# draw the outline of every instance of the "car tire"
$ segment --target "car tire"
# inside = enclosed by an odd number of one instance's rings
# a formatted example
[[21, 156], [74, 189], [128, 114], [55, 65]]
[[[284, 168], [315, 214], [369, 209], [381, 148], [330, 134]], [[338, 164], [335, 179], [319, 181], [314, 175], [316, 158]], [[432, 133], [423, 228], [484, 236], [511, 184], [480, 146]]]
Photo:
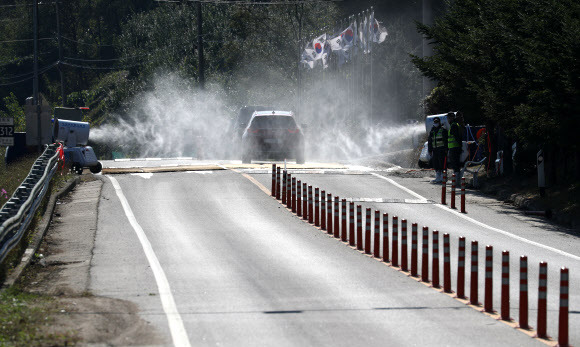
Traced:
[[89, 168], [91, 173], [95, 174], [101, 172], [102, 170], [102, 165], [99, 161], [97, 164], [98, 165], [92, 166]]

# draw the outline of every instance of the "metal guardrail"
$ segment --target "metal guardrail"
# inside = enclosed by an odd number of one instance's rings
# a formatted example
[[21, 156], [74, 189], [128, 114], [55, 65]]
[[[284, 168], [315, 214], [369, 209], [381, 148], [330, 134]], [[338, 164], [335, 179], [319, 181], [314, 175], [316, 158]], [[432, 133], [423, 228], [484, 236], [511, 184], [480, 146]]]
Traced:
[[58, 167], [58, 144], [50, 144], [45, 150], [41, 156], [35, 161], [30, 172], [27, 177], [17, 189], [9, 200], [0, 211], [0, 263], [2, 263], [9, 252], [19, 243], [36, 212], [41, 202], [49, 188], [49, 184]]

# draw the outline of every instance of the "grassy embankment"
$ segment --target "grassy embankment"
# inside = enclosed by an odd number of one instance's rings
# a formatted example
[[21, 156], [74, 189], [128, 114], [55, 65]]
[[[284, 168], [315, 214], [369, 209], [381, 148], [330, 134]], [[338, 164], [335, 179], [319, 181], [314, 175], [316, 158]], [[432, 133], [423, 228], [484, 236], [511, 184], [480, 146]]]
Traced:
[[[57, 308], [53, 298], [45, 296], [27, 293], [24, 289], [18, 286], [0, 291], [0, 346], [63, 345], [75, 340], [70, 336], [47, 333], [52, 314], [56, 312]], [[23, 157], [7, 166], [4, 163], [4, 150], [0, 150], [0, 192], [5, 191], [0, 198], [0, 206], [4, 205], [16, 189], [26, 177], [38, 155], [34, 154]], [[29, 242], [32, 233], [30, 231], [35, 229], [46, 207], [49, 196], [47, 195], [41, 205], [20, 246], [13, 249], [0, 267], [0, 284], [4, 279], [5, 275], [18, 263], [22, 254]], [[51, 192], [59, 189], [70, 176], [57, 174], [53, 177]]]

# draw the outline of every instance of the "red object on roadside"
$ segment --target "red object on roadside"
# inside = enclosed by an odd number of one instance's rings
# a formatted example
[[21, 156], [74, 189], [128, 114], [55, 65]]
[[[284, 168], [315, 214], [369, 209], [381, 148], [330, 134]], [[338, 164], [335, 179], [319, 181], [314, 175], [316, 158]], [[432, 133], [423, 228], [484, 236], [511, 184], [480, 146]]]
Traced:
[[559, 346], [569, 346], [569, 272], [568, 268], [562, 267], [561, 270], [560, 286], [559, 323], [559, 329], [558, 342]]
[[371, 208], [367, 208], [366, 211], [365, 235], [365, 253], [367, 254], [371, 254]]
[[385, 262], [389, 262], [389, 237], [388, 233], [389, 225], [388, 213], [384, 213], [383, 216], [383, 261]]
[[411, 276], [416, 277], [418, 276], [418, 224], [416, 223], [412, 223], [412, 233], [411, 260]]
[[519, 312], [519, 328], [524, 329], [530, 329], [528, 321], [528, 263], [527, 256], [520, 256], [520, 289]]
[[357, 205], [357, 250], [361, 251], [362, 250], [363, 250], [362, 228], [362, 207], [361, 205]]
[[455, 205], [456, 199], [456, 176], [454, 172], [452, 175], [452, 179], [451, 198], [451, 206], [449, 206], [453, 209], [456, 209], [456, 203]]
[[510, 289], [509, 280], [510, 276], [509, 261], [509, 251], [505, 250], [502, 253], [502, 268], [501, 299], [501, 319], [510, 321]]
[[320, 192], [318, 187], [316, 187], [315, 190], [314, 202], [315, 218], [314, 223], [316, 227], [320, 226]]
[[392, 243], [391, 262], [392, 266], [397, 267], [399, 266], [398, 259], [398, 218], [399, 217], [395, 216], [392, 219]]
[[436, 230], [433, 231], [432, 240], [432, 286], [435, 288], [440, 288], [439, 277], [439, 232]]
[[308, 207], [308, 187], [307, 183], [303, 183], [302, 186], [303, 191], [302, 192], [302, 197], [303, 199], [302, 204], [303, 220], [308, 220], [308, 212], [309, 214]]
[[326, 230], [327, 229], [326, 222], [326, 194], [325, 190], [322, 190], [321, 193], [321, 228], [322, 230]]
[[287, 191], [286, 187], [287, 185], [287, 170], [283, 170], [282, 177], [282, 191], [281, 198], [282, 204], [286, 204], [286, 199]]
[[280, 200], [281, 196], [280, 185], [280, 169], [278, 166], [276, 169], [276, 199], [279, 200]]
[[462, 177], [461, 182], [461, 213], [466, 213], [466, 203], [465, 186], [465, 179], [466, 178]]
[[341, 239], [344, 243], [345, 241], [346, 243], [348, 235], [347, 214], [347, 204], [346, 199], [342, 199], [341, 210], [341, 230], [342, 228]]
[[429, 282], [428, 269], [429, 269], [428, 264], [428, 250], [429, 248], [428, 244], [429, 238], [429, 230], [427, 226], [423, 226], [422, 249], [422, 266], [421, 281], [424, 282]]
[[272, 164], [272, 181], [271, 196], [276, 197], [276, 164]]
[[313, 188], [310, 184], [308, 187], [308, 220], [310, 224], [313, 224], [314, 222], [313, 209]]
[[376, 210], [375, 209], [374, 230], [374, 257], [379, 258], [380, 258], [380, 211]]
[[475, 305], [480, 305], [478, 298], [478, 241], [472, 241], [471, 248], [471, 267], [470, 290], [470, 304]]
[[301, 184], [301, 180], [297, 180], [297, 189], [296, 204], [297, 216], [300, 217], [302, 216], [302, 195]]
[[547, 284], [548, 274], [547, 270], [548, 264], [545, 262], [540, 262], [539, 267], [539, 277], [538, 300], [537, 330], [537, 337], [542, 338], [548, 337], [547, 334]]
[[408, 271], [408, 260], [407, 233], [407, 220], [402, 218], [401, 222], [402, 226], [401, 231], [401, 270], [404, 271]]
[[447, 175], [446, 170], [444, 170], [442, 186], [441, 204], [446, 205], [446, 189]]
[[445, 293], [452, 293], [451, 284], [451, 275], [450, 252], [450, 237], [448, 233], [444, 233], [443, 237], [444, 251], [444, 256], [443, 283], [444, 281], [443, 288]]
[[332, 198], [332, 194], [329, 193], [327, 196], [327, 233], [332, 235], [333, 233], [333, 220], [332, 216], [333, 212]]
[[493, 306], [493, 247], [490, 245], [486, 245], [485, 270], [485, 283], [484, 306], [484, 311], [490, 313], [494, 313]]
[[292, 205], [291, 185], [292, 178], [291, 174], [288, 173], [287, 175], [286, 182], [286, 206], [291, 209]]
[[336, 238], [340, 238], [340, 224], [339, 217], [340, 219], [339, 213], [339, 209], [340, 199], [337, 195], [334, 199], [334, 237]]
[[459, 237], [458, 254], [458, 260], [457, 283], [457, 297], [465, 300], [465, 267], [466, 261], [465, 263], [466, 257], [466, 240], [464, 236]]
[[294, 177], [292, 177], [292, 189], [291, 208], [293, 213], [296, 213], [296, 207], [297, 209], [296, 202], [296, 198], [297, 200], [296, 193], [296, 178]]
[[356, 245], [355, 234], [354, 210], [354, 206], [355, 206], [354, 202], [350, 202], [349, 207], [349, 245], [354, 247]]

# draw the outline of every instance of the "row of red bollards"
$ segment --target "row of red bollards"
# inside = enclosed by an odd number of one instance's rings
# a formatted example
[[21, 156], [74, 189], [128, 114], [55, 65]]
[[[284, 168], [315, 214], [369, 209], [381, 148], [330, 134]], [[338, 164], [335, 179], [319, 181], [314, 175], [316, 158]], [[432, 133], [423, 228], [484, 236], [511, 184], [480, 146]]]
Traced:
[[[408, 271], [408, 223], [406, 219], [401, 219], [401, 251], [399, 257], [399, 219], [396, 215], [392, 217], [391, 239], [389, 239], [389, 217], [387, 213], [383, 213], [382, 232], [383, 251], [381, 256], [380, 238], [381, 234], [380, 211], [374, 210], [374, 231], [372, 228], [370, 207], [366, 209], [364, 235], [362, 224], [362, 205], [356, 205], [356, 225], [354, 216], [355, 202], [350, 202], [347, 216], [347, 199], [341, 199], [316, 187], [313, 199], [312, 187], [292, 176], [284, 170], [281, 177], [280, 169], [273, 163], [272, 172], [272, 196], [279, 200], [300, 217], [336, 238], [365, 253], [401, 269], [404, 273]], [[418, 223], [411, 223], [411, 246], [410, 275], [439, 289], [440, 285], [439, 233], [436, 229], [432, 233], [431, 281], [429, 279], [429, 228], [424, 226], [422, 230], [422, 242], [421, 275], [418, 271]], [[458, 237], [458, 253], [456, 297], [469, 300], [469, 304], [479, 306], [479, 291], [478, 241], [471, 241], [470, 287], [469, 298], [465, 297], [466, 238]], [[568, 311], [569, 285], [568, 268], [562, 267], [561, 273], [558, 345], [568, 347]], [[541, 262], [539, 266], [539, 284], [537, 326], [537, 337], [547, 339], [547, 263]], [[526, 256], [520, 257], [519, 328], [528, 330], [532, 328], [528, 324], [528, 265]], [[493, 307], [493, 246], [487, 245], [485, 255], [484, 300], [483, 311], [495, 314]], [[509, 251], [502, 251], [501, 301], [500, 319], [510, 321]], [[451, 268], [450, 235], [443, 233], [443, 292], [452, 294], [451, 283]], [[392, 246], [389, 253], [389, 240]], [[455, 201], [452, 194], [452, 206]], [[371, 245], [371, 233], [374, 240]], [[462, 198], [462, 211], [464, 203]]]
[[[463, 176], [461, 179], [460, 203], [460, 209], [461, 213], [466, 213], [466, 203], [465, 198], [466, 200], [465, 189], [465, 179]], [[456, 191], [457, 183], [455, 174], [452, 174], [451, 198], [450, 208], [456, 209]], [[445, 172], [443, 175], [442, 189], [441, 198], [441, 204], [446, 205], [447, 185], [447, 175]]]

